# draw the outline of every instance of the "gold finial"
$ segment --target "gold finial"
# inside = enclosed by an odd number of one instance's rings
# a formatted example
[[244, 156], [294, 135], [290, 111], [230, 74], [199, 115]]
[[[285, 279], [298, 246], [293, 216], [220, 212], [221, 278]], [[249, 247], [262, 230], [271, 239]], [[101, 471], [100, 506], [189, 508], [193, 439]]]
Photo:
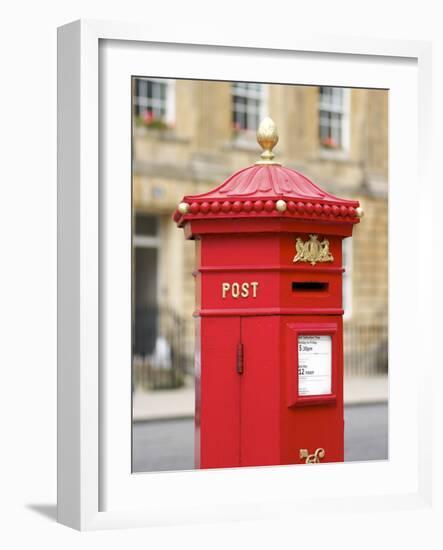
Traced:
[[273, 161], [274, 157], [272, 150], [278, 142], [279, 137], [275, 123], [271, 118], [267, 117], [261, 121], [257, 131], [257, 140], [259, 144], [263, 149], [261, 156], [261, 160], [256, 162], [256, 164], [279, 164]]

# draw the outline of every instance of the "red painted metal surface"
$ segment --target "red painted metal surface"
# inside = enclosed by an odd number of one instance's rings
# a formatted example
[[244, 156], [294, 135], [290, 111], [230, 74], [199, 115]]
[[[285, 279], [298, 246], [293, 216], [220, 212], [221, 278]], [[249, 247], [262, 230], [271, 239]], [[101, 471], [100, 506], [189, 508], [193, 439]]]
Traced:
[[[270, 217], [314, 220], [324, 222], [334, 221], [336, 223], [358, 223], [356, 209], [359, 205], [358, 201], [342, 199], [324, 191], [302, 174], [294, 170], [283, 167], [277, 164], [269, 165], [253, 165], [235, 173], [217, 188], [205, 194], [184, 196], [183, 202], [189, 206], [189, 211], [183, 214], [176, 210], [172, 218], [182, 227], [189, 219], [224, 219], [229, 218], [244, 219]], [[287, 208], [285, 212], [279, 212], [276, 204], [278, 200], [286, 200]]]
[[[184, 229], [186, 238], [195, 239], [197, 244], [196, 291], [196, 468], [207, 468], [290, 464], [301, 464], [300, 449], [306, 449], [313, 454], [318, 447], [325, 450], [324, 462], [343, 461], [343, 416], [342, 239], [351, 236], [353, 225], [360, 220], [354, 214], [359, 202], [340, 199], [323, 191], [302, 175], [277, 165], [258, 165], [240, 171], [212, 192], [183, 199], [190, 209], [183, 214], [177, 211], [173, 218]], [[299, 334], [330, 335], [332, 344], [332, 384], [330, 394], [303, 396], [298, 394], [298, 338]], [[333, 261], [315, 264], [294, 262], [296, 237], [306, 241], [314, 232], [320, 240], [327, 237]], [[275, 202], [284, 199], [288, 209], [279, 212]], [[296, 207], [289, 209], [289, 200]]]

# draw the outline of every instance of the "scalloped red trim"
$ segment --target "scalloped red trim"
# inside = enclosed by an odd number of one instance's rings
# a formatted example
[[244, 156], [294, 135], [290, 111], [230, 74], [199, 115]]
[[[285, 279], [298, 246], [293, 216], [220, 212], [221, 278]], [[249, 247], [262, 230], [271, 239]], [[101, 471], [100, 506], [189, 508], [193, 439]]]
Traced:
[[183, 215], [177, 209], [173, 215], [173, 219], [176, 223], [183, 217], [197, 215], [200, 217], [208, 215], [211, 217], [218, 214], [240, 213], [265, 214], [294, 215], [314, 217], [339, 218], [358, 219], [355, 207], [341, 204], [323, 204], [319, 202], [301, 201], [294, 201], [290, 200], [286, 201], [287, 208], [285, 212], [280, 212], [276, 206], [277, 201], [282, 199], [275, 200], [257, 200], [253, 201], [249, 200], [243, 201], [236, 200], [232, 201], [195, 202], [189, 203], [189, 212]]

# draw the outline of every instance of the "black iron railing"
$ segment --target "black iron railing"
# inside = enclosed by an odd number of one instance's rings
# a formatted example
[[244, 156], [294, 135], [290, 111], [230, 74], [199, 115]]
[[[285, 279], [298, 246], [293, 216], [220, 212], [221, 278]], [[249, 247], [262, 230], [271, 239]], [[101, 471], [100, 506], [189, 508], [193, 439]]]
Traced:
[[149, 307], [136, 309], [133, 334], [133, 383], [134, 389], [158, 389], [177, 388], [183, 386], [187, 376], [193, 374], [193, 355], [192, 328], [182, 317], [170, 308]]
[[356, 320], [346, 322], [344, 326], [344, 358], [345, 374], [351, 376], [366, 376], [388, 374], [388, 325], [386, 316], [381, 316], [377, 319], [370, 322], [365, 322]]

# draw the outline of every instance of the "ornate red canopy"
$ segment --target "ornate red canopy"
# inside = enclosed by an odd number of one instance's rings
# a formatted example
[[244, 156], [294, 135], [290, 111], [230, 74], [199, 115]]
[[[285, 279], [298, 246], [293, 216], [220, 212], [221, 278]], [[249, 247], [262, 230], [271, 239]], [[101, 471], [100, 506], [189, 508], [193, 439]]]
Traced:
[[227, 217], [282, 216], [286, 217], [291, 216], [306, 219], [318, 218], [331, 219], [338, 222], [357, 223], [362, 213], [358, 201], [339, 198], [323, 190], [304, 175], [295, 170], [284, 167], [273, 161], [272, 149], [278, 141], [274, 123], [269, 119], [265, 119], [258, 130], [258, 140], [264, 149], [262, 160], [231, 175], [224, 183], [207, 193], [185, 196], [172, 217], [181, 226], [188, 219], [195, 217], [204, 218]]

